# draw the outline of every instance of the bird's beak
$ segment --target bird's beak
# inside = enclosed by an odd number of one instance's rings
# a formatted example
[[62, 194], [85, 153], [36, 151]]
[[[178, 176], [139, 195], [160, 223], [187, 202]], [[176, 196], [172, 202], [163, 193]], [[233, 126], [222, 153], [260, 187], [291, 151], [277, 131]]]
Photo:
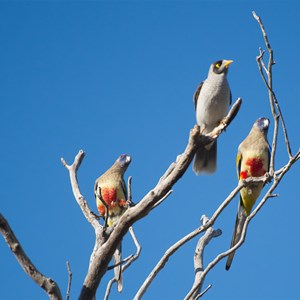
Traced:
[[267, 117], [264, 121], [264, 126], [265, 128], [269, 127], [270, 122], [268, 118]]
[[233, 64], [233, 60], [225, 60], [224, 63], [224, 67], [228, 68], [228, 67], [232, 62]]

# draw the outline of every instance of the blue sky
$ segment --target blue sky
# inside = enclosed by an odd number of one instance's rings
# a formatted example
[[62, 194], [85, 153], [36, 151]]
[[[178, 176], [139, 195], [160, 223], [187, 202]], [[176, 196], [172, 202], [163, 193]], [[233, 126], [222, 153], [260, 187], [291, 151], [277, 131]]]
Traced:
[[[71, 298], [76, 300], [87, 270], [89, 257], [94, 244], [94, 232], [84, 218], [72, 195], [68, 174], [59, 161], [62, 155], [70, 164], [79, 149], [85, 149], [86, 156], [78, 175], [81, 189], [92, 209], [96, 210], [93, 192], [94, 180], [108, 168], [122, 152], [130, 154], [133, 160], [126, 174], [133, 176], [133, 198], [136, 203], [154, 186], [166, 168], [184, 150], [190, 129], [196, 124], [192, 96], [199, 82], [205, 79], [210, 64], [220, 58], [233, 59], [228, 78], [234, 100], [242, 96], [243, 105], [236, 119], [220, 138], [218, 148], [218, 171], [212, 176], [195, 176], [190, 167], [185, 175], [174, 188], [173, 194], [147, 217], [133, 226], [143, 248], [140, 259], [124, 274], [124, 291], [120, 297], [113, 288], [111, 299], [131, 299], [160, 257], [177, 240], [197, 227], [202, 214], [211, 215], [236, 184], [235, 157], [238, 145], [248, 133], [254, 121], [262, 115], [271, 118], [267, 92], [260, 77], [255, 59], [259, 47], [265, 45], [259, 28], [250, 11], [255, 10], [263, 19], [277, 63], [274, 67], [274, 87], [285, 117], [293, 153], [299, 148], [298, 114], [299, 110], [298, 88], [300, 63], [299, 58], [300, 37], [299, 33], [300, 3], [295, 1], [181, 1], [0, 1], [0, 86], [1, 167], [0, 212], [7, 218], [27, 253], [41, 272], [57, 281], [64, 295], [66, 290], [68, 277], [65, 261], [70, 261], [73, 274]], [[213, 287], [206, 295], [206, 299], [299, 299], [299, 261], [300, 243], [297, 231], [300, 205], [297, 189], [300, 168], [297, 164], [283, 180], [276, 192], [281, 196], [271, 199], [250, 225], [246, 242], [236, 255], [230, 272], [225, 271], [225, 261], [220, 263], [207, 277], [206, 284], [212, 283]], [[194, 239], [173, 256], [145, 295], [144, 299], [182, 299], [193, 283], [193, 253], [198, 239]], [[1, 237], [0, 242], [1, 287], [0, 299], [47, 299], [47, 295], [26, 276]], [[236, 213], [237, 197], [218, 220], [215, 227], [223, 230], [222, 236], [213, 240], [206, 249], [205, 264], [229, 247]], [[275, 162], [277, 169], [287, 162], [285, 147], [280, 144]], [[129, 237], [125, 237], [123, 247], [124, 255], [135, 250]], [[113, 274], [109, 273], [103, 280], [97, 298], [102, 298], [107, 281]], [[272, 121], [269, 137], [271, 139], [273, 127]], [[282, 144], [282, 133], [278, 141]]]

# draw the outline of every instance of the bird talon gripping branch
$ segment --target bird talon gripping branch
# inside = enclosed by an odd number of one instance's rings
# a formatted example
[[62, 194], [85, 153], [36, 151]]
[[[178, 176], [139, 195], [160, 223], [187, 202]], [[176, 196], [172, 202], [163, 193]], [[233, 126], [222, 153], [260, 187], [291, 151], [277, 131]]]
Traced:
[[221, 124], [225, 127], [227, 126], [226, 120], [227, 119], [223, 118], [220, 123]]

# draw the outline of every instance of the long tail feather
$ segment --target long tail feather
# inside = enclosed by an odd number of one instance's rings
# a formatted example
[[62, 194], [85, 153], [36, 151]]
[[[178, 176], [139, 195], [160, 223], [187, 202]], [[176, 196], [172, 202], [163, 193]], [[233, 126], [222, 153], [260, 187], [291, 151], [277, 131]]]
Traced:
[[[123, 285], [122, 280], [122, 266], [120, 263], [122, 260], [122, 244], [120, 243], [117, 248], [113, 256], [115, 266], [116, 265], [118, 266], [114, 267], [114, 271], [115, 277], [117, 281], [117, 286], [118, 292], [122, 292]], [[118, 264], [120, 265], [117, 265]]]
[[194, 172], [198, 175], [200, 174], [198, 173], [212, 173], [216, 171], [217, 159], [217, 141], [216, 141], [211, 144], [210, 148], [205, 148], [205, 147], [198, 149], [195, 155], [195, 158], [193, 168]]
[[[238, 211], [238, 213], [236, 219], [233, 235], [230, 247], [231, 248], [239, 242], [242, 232], [243, 228], [247, 215], [242, 203], [240, 199], [240, 201]], [[229, 270], [232, 263], [232, 261], [234, 257], [235, 251], [228, 255], [228, 256], [225, 268], [227, 269], [225, 270]]]

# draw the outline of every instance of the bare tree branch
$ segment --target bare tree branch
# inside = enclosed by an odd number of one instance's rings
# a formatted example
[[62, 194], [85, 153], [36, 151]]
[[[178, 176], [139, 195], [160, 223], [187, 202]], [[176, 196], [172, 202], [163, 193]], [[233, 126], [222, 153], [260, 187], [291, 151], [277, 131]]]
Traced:
[[[244, 241], [248, 224], [265, 202], [268, 199], [276, 196], [273, 192], [283, 176], [295, 161], [299, 160], [299, 152], [293, 157], [291, 153], [289, 140], [283, 117], [273, 89], [272, 76], [272, 67], [274, 64], [272, 49], [260, 18], [253, 11], [253, 15], [260, 25], [269, 54], [269, 59], [267, 68], [263, 60], [264, 51], [260, 49], [260, 55], [256, 58], [261, 75], [268, 89], [271, 110], [274, 120], [274, 128], [270, 169], [270, 175], [262, 178], [250, 178], [240, 183], [220, 206], [216, 211], [210, 220], [184, 237], [167, 250], [165, 254], [155, 267], [137, 293], [134, 299], [140, 299], [157, 274], [164, 266], [171, 255], [188, 241], [202, 232], [206, 230], [206, 234], [200, 239], [201, 243], [200, 259], [197, 260], [201, 271], [196, 273], [195, 282], [193, 287], [186, 299], [193, 299], [198, 298], [204, 293], [200, 293], [205, 276], [216, 263], [233, 251], [240, 247]], [[202, 136], [197, 125], [191, 130], [189, 140], [185, 151], [177, 157], [176, 161], [171, 164], [167, 170], [161, 177], [157, 185], [135, 206], [131, 206], [131, 177], [128, 181], [129, 197], [129, 207], [122, 217], [117, 225], [111, 233], [104, 237], [103, 228], [99, 223], [95, 215], [88, 207], [86, 201], [79, 191], [76, 174], [84, 155], [83, 151], [79, 152], [71, 166], [68, 166], [62, 158], [63, 165], [69, 170], [72, 187], [74, 195], [86, 218], [95, 229], [96, 237], [95, 246], [91, 258], [89, 267], [79, 299], [92, 299], [100, 282], [102, 277], [108, 269], [108, 264], [118, 244], [132, 224], [144, 217], [154, 208], [158, 206], [171, 192], [172, 187], [184, 174], [194, 156], [196, 149], [201, 145], [205, 145], [215, 140], [230, 123], [236, 115], [241, 105], [240, 97], [233, 106], [225, 119], [210, 133]], [[216, 259], [209, 264], [207, 268], [203, 271], [202, 257], [206, 242], [211, 239], [214, 231], [211, 227], [218, 216], [239, 191], [243, 187], [249, 183], [257, 181], [266, 182], [273, 178], [273, 185], [258, 206], [248, 218], [245, 224], [241, 240], [232, 248], [216, 257]], [[281, 169], [280, 172], [275, 172], [274, 163], [277, 143], [279, 119], [282, 123], [289, 160], [288, 164]], [[108, 285], [105, 299], [109, 296], [110, 287], [115, 280], [112, 279]], [[128, 265], [123, 265], [124, 270]]]
[[173, 191], [174, 190], [169, 190], [166, 195], [163, 196], [163, 198], [161, 198], [155, 205], [154, 204], [152, 209], [156, 208], [158, 206], [162, 203], [165, 201], [163, 200], [167, 200], [165, 199], [169, 197], [169, 196]]
[[132, 192], [131, 188], [132, 182], [132, 176], [129, 176], [127, 186], [128, 193], [128, 197], [127, 202], [129, 206], [133, 206], [134, 204], [132, 200]]
[[84, 215], [87, 220], [93, 227], [96, 232], [101, 231], [102, 233], [102, 228], [98, 221], [97, 217], [88, 206], [87, 202], [81, 193], [77, 179], [77, 172], [84, 158], [85, 154], [83, 150], [80, 150], [76, 156], [72, 165], [69, 166], [64, 159], [65, 158], [61, 158], [61, 162], [66, 168], [69, 172], [72, 190], [75, 198]]
[[218, 217], [234, 198], [238, 194], [240, 190], [248, 184], [255, 182], [269, 182], [269, 177], [267, 173], [265, 176], [254, 178], [250, 177], [244, 180], [239, 182], [237, 187], [233, 190], [223, 202], [214, 213], [212, 217], [203, 225], [197, 228], [182, 238], [170, 247], [165, 253], [153, 269], [139, 289], [135, 296], [134, 300], [139, 300], [143, 295], [159, 272], [162, 270], [169, 259], [176, 251], [189, 241], [212, 226]]
[[284, 166], [283, 170], [278, 177], [274, 177], [273, 183], [260, 202], [257, 206], [252, 212], [246, 219], [239, 242], [235, 244], [232, 248], [220, 254], [212, 261], [208, 265], [205, 269], [200, 275], [198, 281], [198, 285], [194, 286], [188, 294], [185, 299], [193, 299], [193, 296], [199, 288], [202, 286], [206, 276], [210, 270], [224, 258], [228, 256], [231, 253], [237, 250], [245, 241], [248, 226], [251, 220], [252, 220], [265, 204], [269, 198], [273, 198], [274, 196], [273, 192], [276, 188], [284, 176], [298, 159], [299, 159], [300, 155], [300, 149], [295, 156], [290, 159], [288, 163]]
[[[129, 256], [127, 260], [128, 260], [122, 267], [122, 273], [139, 257], [141, 251], [141, 247], [135, 235], [134, 231], [132, 227], [131, 228], [130, 226], [129, 231], [136, 247], [136, 251], [135, 255], [133, 255]], [[116, 278], [114, 276], [108, 283], [106, 290], [105, 297], [104, 295], [104, 300], [108, 300], [112, 284], [115, 282], [116, 282]]]
[[243, 188], [245, 184], [244, 182], [240, 182], [239, 184], [230, 194], [219, 207], [215, 212], [211, 219], [210, 219], [203, 225], [197, 228], [182, 238], [170, 247], [165, 253], [160, 260], [153, 269], [136, 294], [133, 300], [139, 300], [141, 298], [157, 275], [163, 268], [171, 256], [181, 247], [189, 241], [212, 226], [217, 218], [232, 200], [239, 191]]
[[[203, 264], [203, 256], [205, 247], [206, 247], [211, 240], [212, 238], [220, 236], [223, 232], [219, 229], [216, 230], [211, 227], [209, 228], [208, 228], [204, 235], [200, 238], [197, 244], [194, 256], [194, 262], [195, 278], [194, 283], [192, 289], [194, 290], [195, 288], [195, 291], [191, 297], [191, 299], [196, 299], [200, 297], [204, 294], [207, 290], [202, 293], [200, 293], [200, 292], [202, 288], [203, 281], [201, 282], [199, 281], [201, 277], [200, 276], [204, 269]], [[201, 219], [203, 225], [205, 225], [209, 220], [206, 216], [202, 216]]]
[[68, 273], [68, 283], [66, 296], [66, 300], [69, 300], [70, 296], [71, 287], [72, 279], [72, 273], [69, 262], [68, 261], [66, 262]]
[[[272, 154], [270, 171], [270, 175], [266, 174], [265, 178], [249, 178], [242, 183], [246, 185], [249, 183], [262, 180], [264, 183], [273, 179], [273, 184], [260, 203], [247, 219], [243, 229], [242, 235], [240, 241], [233, 247], [217, 256], [207, 267], [203, 272], [202, 269], [202, 260], [200, 259], [198, 263], [201, 271], [196, 274], [195, 282], [191, 290], [186, 297], [186, 299], [198, 299], [204, 293], [200, 293], [204, 280], [208, 272], [222, 259], [240, 247], [245, 241], [247, 227], [252, 218], [255, 216], [268, 199], [278, 195], [272, 193], [281, 180], [284, 175], [299, 158], [300, 154], [299, 152], [293, 157], [290, 150], [290, 145], [284, 121], [278, 102], [272, 89], [272, 65], [274, 64], [273, 59], [273, 52], [268, 41], [266, 34], [262, 26], [262, 29], [270, 57], [267, 69], [263, 61], [263, 56], [264, 52], [260, 49], [260, 54], [257, 59], [260, 71], [263, 79], [269, 91], [271, 109], [274, 120], [274, 129], [272, 146]], [[180, 240], [170, 248], [167, 251], [145, 281], [136, 295], [134, 299], [140, 299], [156, 275], [164, 266], [170, 256], [180, 247], [191, 238], [194, 236], [194, 231], [192, 234], [187, 236]], [[289, 157], [289, 162], [284, 167], [280, 169], [280, 172], [274, 172], [274, 163], [278, 132], [278, 125], [279, 117], [283, 124], [285, 140]], [[216, 212], [220, 211], [221, 212], [227, 206], [226, 199]], [[210, 226], [213, 224], [216, 213], [215, 213], [211, 220], [206, 223]], [[209, 227], [196, 230], [198, 234]], [[268, 82], [264, 75], [263, 70], [268, 74]], [[211, 228], [208, 229], [206, 233], [210, 232]], [[276, 112], [276, 108], [279, 112], [278, 116]], [[228, 199], [230, 202], [234, 196]], [[166, 172], [171, 173], [172, 169]], [[205, 246], [203, 243], [203, 250]]]
[[212, 288], [212, 284], [209, 284], [206, 289], [197, 296], [196, 295], [195, 300], [196, 300], [200, 298], [211, 288]]
[[[198, 299], [210, 289], [211, 285], [201, 292], [206, 275], [219, 262], [242, 245], [246, 239], [247, 229], [250, 222], [270, 198], [279, 196], [273, 193], [285, 175], [300, 158], [300, 149], [293, 157], [287, 130], [280, 106], [273, 89], [273, 79], [272, 68], [275, 63], [272, 49], [261, 19], [253, 10], [252, 15], [259, 24], [269, 56], [267, 66], [264, 61], [265, 51], [259, 48], [259, 54], [256, 59], [261, 76], [268, 90], [270, 107], [274, 121], [274, 126], [269, 173], [259, 178], [250, 178], [239, 182], [237, 186], [216, 210], [211, 218], [203, 217], [201, 226], [192, 231], [174, 244], [168, 249], [141, 286], [134, 299], [140, 299], [146, 291], [154, 279], [170, 258], [177, 250], [199, 234], [205, 232], [198, 242], [194, 257], [195, 277], [194, 284], [185, 299]], [[72, 165], [68, 165], [62, 157], [61, 162], [69, 172], [71, 185], [74, 196], [84, 216], [94, 229], [95, 233], [95, 244], [90, 259], [89, 267], [83, 285], [79, 299], [94, 299], [98, 287], [104, 274], [110, 269], [108, 265], [118, 245], [129, 230], [137, 249], [135, 255], [131, 255], [121, 262], [123, 272], [139, 257], [141, 249], [131, 226], [136, 222], [146, 216], [172, 193], [172, 186], [184, 175], [192, 160], [199, 146], [204, 146], [214, 141], [231, 122], [238, 112], [242, 102], [240, 97], [234, 104], [228, 114], [213, 131], [205, 135], [201, 134], [197, 125], [191, 129], [187, 146], [184, 152], [176, 157], [176, 161], [172, 163], [161, 177], [156, 186], [145, 195], [141, 201], [134, 205], [132, 201], [131, 184], [132, 177], [128, 178], [128, 208], [114, 228], [105, 229], [98, 221], [99, 217], [90, 209], [86, 200], [80, 191], [77, 176], [78, 170], [86, 154], [81, 149], [77, 154]], [[214, 230], [212, 227], [218, 217], [242, 188], [254, 182], [261, 182], [266, 183], [270, 181], [273, 182], [254, 210], [246, 219], [240, 240], [233, 247], [218, 255], [204, 269], [203, 262], [204, 250], [213, 237], [221, 235], [221, 230]], [[5, 218], [0, 213], [0, 231], [9, 247], [23, 269], [38, 285], [42, 287], [51, 299], [62, 299], [60, 290], [56, 282], [40, 273], [27, 256]], [[275, 160], [278, 138], [279, 122], [281, 122], [287, 151], [289, 159], [286, 165], [275, 171]], [[70, 299], [70, 294], [72, 279], [72, 273], [68, 261], [67, 266], [69, 276], [66, 299]], [[116, 279], [112, 278], [108, 283], [104, 299], [108, 299], [111, 288]]]
[[[196, 294], [201, 288], [205, 278], [209, 271], [220, 261], [234, 251], [235, 251], [244, 243], [248, 226], [250, 222], [264, 205], [269, 198], [277, 197], [277, 195], [273, 193], [283, 177], [300, 157], [300, 151], [299, 149], [295, 156], [292, 156], [290, 148], [290, 144], [283, 116], [281, 112], [280, 107], [273, 90], [272, 81], [272, 67], [275, 62], [273, 60], [273, 52], [263, 25], [261, 20], [253, 11], [253, 16], [258, 22], [261, 28], [269, 54], [268, 69], [265, 65], [263, 59], [264, 52], [261, 48], [259, 49], [260, 53], [257, 59], [259, 70], [264, 82], [268, 89], [269, 93], [270, 106], [274, 121], [274, 127], [270, 168], [270, 174], [266, 181], [273, 180], [273, 183], [260, 202], [250, 215], [247, 217], [243, 228], [241, 237], [238, 243], [228, 250], [218, 255], [206, 268], [201, 274], [198, 285], [194, 286], [185, 299], [195, 299]], [[274, 162], [277, 144], [279, 117], [282, 122], [286, 146], [289, 157], [288, 163], [278, 171], [274, 172]], [[264, 72], [268, 75], [266, 80]], [[276, 108], [278, 112], [277, 116]], [[251, 178], [252, 181], [255, 178]]]
[[5, 241], [23, 269], [26, 274], [42, 288], [43, 288], [48, 295], [50, 299], [55, 300], [61, 300], [62, 296], [59, 287], [55, 281], [50, 278], [46, 278], [34, 265], [31, 261], [26, 254], [17, 238], [11, 228], [9, 224], [2, 214], [0, 214], [0, 231]]
[[134, 206], [127, 209], [112, 232], [106, 240], [103, 239], [103, 231], [101, 226], [97, 220], [94, 213], [89, 209], [86, 201], [80, 192], [76, 174], [84, 155], [84, 151], [79, 151], [72, 165], [69, 167], [63, 158], [62, 161], [63, 165], [69, 170], [71, 183], [74, 196], [82, 211], [86, 218], [95, 229], [96, 239], [94, 248], [92, 253], [88, 271], [83, 285], [79, 299], [91, 299], [94, 297], [99, 284], [103, 276], [106, 272], [108, 265], [117, 246], [133, 223], [147, 215], [157, 203], [167, 195], [173, 186], [184, 174], [190, 164], [199, 145], [206, 145], [217, 138], [233, 119], [239, 110], [242, 102], [240, 97], [232, 107], [227, 116], [222, 120], [221, 124], [214, 129], [210, 134], [205, 135], [201, 135], [199, 131], [199, 126], [195, 126], [190, 133], [188, 144], [185, 150], [176, 161], [168, 170], [168, 174], [164, 174], [157, 185], [138, 203]]
[[[281, 109], [273, 89], [272, 72], [272, 67], [275, 63], [273, 56], [273, 51], [269, 42], [269, 40], [263, 24], [261, 18], [257, 15], [255, 11], [252, 11], [253, 16], [258, 23], [262, 32], [265, 43], [269, 54], [268, 66], [267, 70], [264, 64], [263, 59], [264, 51], [260, 49], [260, 55], [256, 58], [258, 65], [260, 73], [266, 86], [268, 90], [271, 110], [274, 119], [274, 123], [278, 128], [278, 124], [277, 111], [280, 118], [282, 125], [287, 151], [289, 158], [292, 158], [291, 148], [285, 123]], [[273, 176], [274, 166], [274, 161], [276, 148], [272, 147], [271, 161], [270, 166], [270, 175]], [[274, 129], [273, 140], [273, 145], [277, 145], [277, 135]], [[267, 80], [263, 72], [262, 65], [267, 75]]]

